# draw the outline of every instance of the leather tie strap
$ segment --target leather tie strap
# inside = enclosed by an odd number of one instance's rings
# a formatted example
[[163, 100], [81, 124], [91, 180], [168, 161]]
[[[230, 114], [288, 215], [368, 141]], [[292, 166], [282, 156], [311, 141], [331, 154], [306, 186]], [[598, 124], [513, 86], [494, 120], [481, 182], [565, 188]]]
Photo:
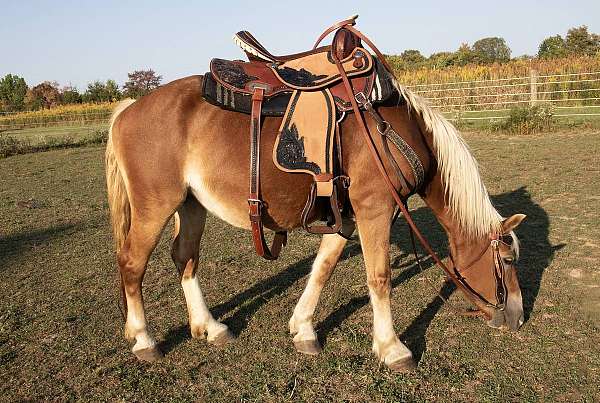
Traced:
[[358, 18], [358, 14], [353, 16], [345, 20], [339, 22], [331, 26], [324, 31], [317, 40], [314, 46], [313, 45], [313, 50], [317, 48], [317, 47], [324, 38], [331, 33], [343, 27], [347, 27], [355, 24], [356, 22], [356, 18]]
[[283, 231], [276, 232], [270, 248], [266, 242], [264, 235], [264, 230], [262, 222], [262, 210], [264, 203], [260, 198], [260, 140], [261, 120], [262, 104], [265, 89], [260, 87], [256, 87], [253, 93], [252, 100], [252, 107], [250, 129], [250, 194], [248, 199], [249, 209], [249, 216], [251, 224], [253, 239], [256, 251], [258, 255], [268, 260], [273, 260], [277, 259], [282, 248], [287, 243], [287, 232]]

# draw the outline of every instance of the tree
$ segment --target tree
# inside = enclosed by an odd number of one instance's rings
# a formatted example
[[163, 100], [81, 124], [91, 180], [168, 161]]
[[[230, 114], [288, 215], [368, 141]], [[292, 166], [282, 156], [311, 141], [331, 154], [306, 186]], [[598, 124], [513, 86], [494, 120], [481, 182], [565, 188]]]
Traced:
[[575, 55], [584, 55], [593, 56], [600, 51], [600, 37], [599, 35], [588, 32], [588, 27], [584, 25], [579, 27], [569, 29], [565, 39], [565, 46], [568, 53]]
[[122, 98], [122, 94], [117, 84], [114, 80], [110, 79], [108, 80], [107, 80], [105, 85], [107, 98], [108, 98], [108, 101], [112, 102], [120, 100]]
[[0, 80], [0, 103], [3, 105], [3, 109], [10, 111], [18, 111], [24, 109], [25, 105], [25, 99], [28, 89], [28, 87], [24, 79], [15, 75], [7, 74], [4, 78]]
[[502, 63], [510, 60], [511, 51], [503, 38], [497, 37], [490, 37], [486, 38], [483, 38], [477, 41], [473, 45], [472, 50], [475, 54], [481, 63], [492, 63], [497, 62]]
[[64, 87], [61, 92], [61, 97], [63, 105], [64, 104], [74, 104], [81, 103], [82, 101], [82, 97], [77, 88], [69, 85]]
[[32, 109], [43, 108], [50, 108], [59, 105], [61, 101], [60, 92], [58, 88], [58, 83], [54, 82], [46, 81], [32, 88], [27, 95], [27, 103]]
[[408, 67], [416, 67], [420, 64], [424, 62], [426, 59], [420, 52], [420, 51], [412, 49], [408, 49], [410, 50], [405, 50], [401, 55], [401, 57]]
[[158, 75], [151, 69], [147, 70], [137, 70], [128, 74], [128, 80], [124, 86], [124, 94], [129, 97], [138, 98], [149, 93], [154, 89], [160, 86], [162, 76]]
[[86, 90], [83, 95], [83, 101], [86, 102], [98, 103], [107, 101], [107, 96], [106, 87], [104, 83], [96, 79], [96, 81], [89, 83]]
[[92, 102], [96, 103], [105, 102], [113, 102], [121, 99], [122, 95], [120, 91], [118, 86], [115, 81], [109, 79], [104, 83], [100, 81], [96, 81], [92, 83], [88, 84], [86, 91], [83, 96], [83, 100], [86, 102]]
[[478, 57], [476, 54], [467, 43], [463, 43], [456, 52], [452, 54], [449, 60], [451, 62], [450, 64], [454, 65], [463, 66], [469, 64], [478, 62]]
[[434, 53], [429, 56], [428, 62], [429, 66], [434, 69], [444, 68], [450, 66], [454, 63], [454, 54], [451, 52], [437, 52], [439, 53]]
[[539, 46], [538, 53], [538, 58], [553, 58], [562, 57], [566, 56], [567, 52], [565, 41], [561, 35], [555, 35], [547, 38], [543, 40]]

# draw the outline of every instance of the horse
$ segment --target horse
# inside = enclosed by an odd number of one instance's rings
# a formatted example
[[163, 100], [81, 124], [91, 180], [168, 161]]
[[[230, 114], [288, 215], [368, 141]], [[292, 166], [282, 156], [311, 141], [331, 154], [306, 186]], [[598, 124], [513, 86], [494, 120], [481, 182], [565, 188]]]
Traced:
[[[133, 343], [132, 351], [139, 360], [153, 361], [163, 357], [148, 329], [142, 294], [142, 283], [148, 260], [169, 220], [174, 217], [175, 231], [171, 254], [179, 275], [187, 306], [192, 338], [205, 338], [211, 344], [222, 345], [234, 339], [227, 326], [214, 318], [206, 305], [197, 276], [199, 250], [207, 212], [236, 227], [249, 229], [247, 191], [249, 179], [250, 116], [218, 108], [200, 97], [204, 76], [196, 75], [171, 82], [136, 100], [125, 100], [117, 105], [112, 115], [106, 151], [106, 174], [110, 212], [125, 310], [125, 337]], [[400, 97], [396, 105], [377, 107], [378, 111], [395, 129], [417, 154], [425, 169], [426, 182], [416, 192], [427, 204], [447, 234], [453, 271], [461, 279], [461, 290], [488, 320], [488, 325], [516, 330], [523, 324], [523, 305], [516, 270], [519, 246], [514, 230], [526, 216], [520, 213], [504, 219], [492, 204], [473, 155], [455, 127], [421, 98], [394, 80]], [[351, 179], [348, 195], [359, 236], [366, 269], [368, 290], [373, 313], [372, 350], [381, 362], [394, 371], [408, 371], [416, 367], [412, 353], [399, 339], [393, 327], [391, 307], [390, 231], [396, 205], [381, 176], [376, 174], [375, 163], [353, 118], [340, 121], [343, 169]], [[338, 234], [325, 234], [322, 239], [305, 288], [289, 320], [289, 328], [297, 352], [314, 355], [321, 351], [312, 320], [322, 289], [330, 277], [348, 239]], [[274, 231], [291, 230], [301, 227], [300, 216], [313, 181], [308, 175], [287, 173], [276, 168], [271, 158], [262, 158], [260, 162], [262, 199], [269, 208], [262, 214], [265, 227]], [[265, 155], [271, 154], [281, 117], [264, 117], [260, 150]], [[406, 162], [394, 148], [392, 155], [408, 180], [413, 181]], [[499, 301], [498, 267], [505, 300]], [[374, 137], [375, 148], [381, 153], [383, 145], [380, 138]], [[402, 192], [398, 178], [392, 178], [393, 187]], [[386, 170], [393, 170], [390, 160], [383, 160]], [[368, 129], [377, 130], [374, 121], [367, 121]]]

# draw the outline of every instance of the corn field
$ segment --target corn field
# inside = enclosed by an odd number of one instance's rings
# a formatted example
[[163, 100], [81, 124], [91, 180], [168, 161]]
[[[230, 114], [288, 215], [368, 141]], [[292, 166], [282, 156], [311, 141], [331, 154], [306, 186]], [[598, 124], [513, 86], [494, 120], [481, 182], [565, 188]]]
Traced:
[[424, 69], [409, 71], [396, 71], [399, 80], [445, 113], [456, 118], [475, 119], [501, 119], [513, 108], [531, 105], [548, 105], [554, 110], [553, 114], [557, 117], [578, 116], [600, 116], [600, 59], [596, 57], [571, 57], [562, 59], [542, 60], [516, 60], [508, 63], [480, 66], [468, 66], [439, 69]]
[[66, 126], [71, 125], [78, 126], [96, 123], [107, 123], [110, 117], [114, 104], [110, 103], [104, 103], [100, 104], [86, 104], [64, 105], [48, 109], [26, 112], [10, 113], [0, 112], [0, 131], [13, 130], [41, 127]]

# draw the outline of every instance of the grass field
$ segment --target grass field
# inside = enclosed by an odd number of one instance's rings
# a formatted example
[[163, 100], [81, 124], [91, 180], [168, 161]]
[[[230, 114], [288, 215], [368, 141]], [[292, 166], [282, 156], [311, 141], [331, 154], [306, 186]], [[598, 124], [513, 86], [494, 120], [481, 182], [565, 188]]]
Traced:
[[78, 139], [90, 133], [101, 130], [108, 130], [108, 122], [104, 123], [99, 123], [67, 126], [47, 127], [26, 128], [22, 129], [10, 130], [1, 133], [0, 136], [7, 136], [15, 138], [21, 141], [26, 141], [35, 144], [46, 142], [51, 139], [53, 140]]
[[[423, 276], [414, 267], [404, 223], [395, 224], [392, 249], [395, 329], [420, 361], [416, 373], [396, 374], [379, 365], [370, 351], [371, 314], [359, 244], [351, 241], [323, 296], [314, 321], [325, 351], [318, 357], [298, 356], [287, 333], [287, 321], [303, 288], [320, 239], [300, 231], [293, 233], [281, 259], [270, 264], [254, 255], [249, 234], [210, 218], [202, 245], [200, 277], [207, 300], [215, 316], [229, 325], [238, 339], [221, 350], [189, 337], [184, 300], [169, 253], [167, 232], [152, 258], [145, 281], [145, 298], [150, 326], [166, 354], [165, 360], [151, 366], [136, 361], [122, 335], [122, 323], [117, 304], [116, 270], [107, 218], [102, 147], [78, 148], [15, 156], [0, 160], [0, 400], [87, 400], [164, 401], [168, 399], [210, 401], [399, 401], [403, 400], [599, 401], [600, 376], [600, 227], [597, 222], [600, 205], [600, 131], [587, 131], [520, 137], [470, 134], [466, 137], [481, 165], [483, 174], [495, 204], [503, 214], [523, 212], [529, 217], [517, 231], [523, 243], [519, 277], [522, 284], [527, 321], [519, 333], [491, 329], [480, 321], [457, 316], [440, 302], [422, 279], [424, 275], [440, 286], [443, 294], [459, 305], [466, 305], [452, 287], [443, 285], [442, 272], [428, 264]], [[445, 240], [431, 214], [416, 200], [412, 207], [416, 221], [424, 228], [436, 250], [445, 251]]]

